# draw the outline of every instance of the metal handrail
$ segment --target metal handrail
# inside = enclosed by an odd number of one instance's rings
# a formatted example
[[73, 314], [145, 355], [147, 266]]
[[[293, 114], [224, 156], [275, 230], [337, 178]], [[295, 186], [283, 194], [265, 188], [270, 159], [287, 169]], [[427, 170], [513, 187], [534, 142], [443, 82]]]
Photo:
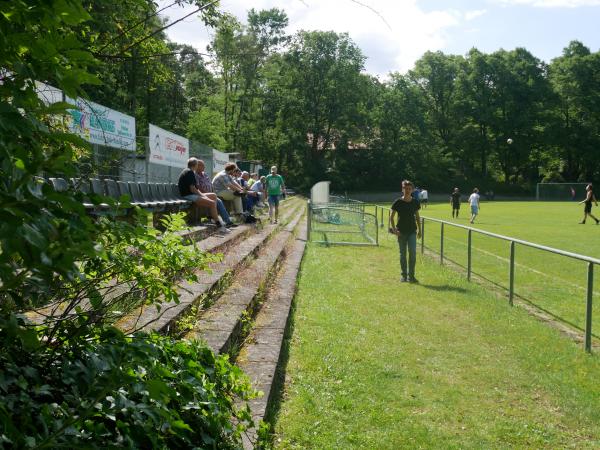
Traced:
[[424, 216], [421, 216], [422, 219], [435, 222], [442, 223], [492, 237], [498, 238], [506, 241], [513, 242], [533, 248], [546, 251], [595, 264], [600, 265], [600, 259], [595, 258], [546, 246], [494, 233], [446, 221], [439, 219], [432, 218]]
[[[584, 344], [586, 352], [591, 352], [592, 346], [592, 309], [593, 291], [594, 265], [600, 265], [600, 259], [534, 243], [527, 241], [482, 230], [450, 222], [444, 220], [421, 216], [421, 252], [424, 253], [425, 243], [425, 221], [437, 222], [441, 224], [440, 240], [440, 264], [443, 264], [444, 256], [444, 226], [447, 225], [463, 229], [468, 231], [467, 242], [467, 280], [471, 281], [472, 263], [471, 249], [472, 245], [472, 234], [473, 232], [509, 242], [510, 246], [509, 273], [509, 305], [513, 305], [514, 288], [515, 258], [515, 243], [528, 247], [586, 262], [588, 266], [587, 269], [587, 284], [585, 330], [585, 337]], [[391, 208], [380, 206], [381, 210], [381, 226], [383, 226], [383, 209], [388, 210], [388, 221], [391, 213]]]

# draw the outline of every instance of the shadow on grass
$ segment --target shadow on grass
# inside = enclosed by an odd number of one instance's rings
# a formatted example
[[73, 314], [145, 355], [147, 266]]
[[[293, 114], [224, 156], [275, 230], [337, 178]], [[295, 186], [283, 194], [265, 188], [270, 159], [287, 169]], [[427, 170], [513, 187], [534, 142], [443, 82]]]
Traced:
[[455, 292], [464, 293], [468, 292], [468, 290], [464, 288], [460, 287], [445, 285], [432, 285], [421, 283], [420, 282], [420, 286], [430, 290], [444, 292]]

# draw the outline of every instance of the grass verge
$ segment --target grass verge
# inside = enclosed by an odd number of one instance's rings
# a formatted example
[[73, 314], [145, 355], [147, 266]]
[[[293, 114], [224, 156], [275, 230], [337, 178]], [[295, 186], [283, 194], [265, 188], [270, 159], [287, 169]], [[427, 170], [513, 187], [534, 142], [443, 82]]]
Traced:
[[301, 273], [285, 387], [275, 429], [275, 447], [280, 448], [555, 448], [597, 448], [600, 444], [600, 387], [596, 381], [600, 375], [600, 358], [585, 352], [554, 329], [544, 325], [518, 307], [512, 308], [481, 287], [464, 279], [433, 261], [419, 257], [416, 267], [420, 285], [400, 284], [397, 251], [393, 242], [384, 241], [381, 248], [361, 248], [308, 246]]

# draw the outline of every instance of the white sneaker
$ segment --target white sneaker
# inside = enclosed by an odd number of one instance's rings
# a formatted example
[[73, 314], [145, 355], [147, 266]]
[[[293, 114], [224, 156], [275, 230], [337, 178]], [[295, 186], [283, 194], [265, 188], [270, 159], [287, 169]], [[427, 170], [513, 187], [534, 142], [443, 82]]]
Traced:
[[218, 228], [218, 233], [221, 234], [227, 234], [231, 233], [231, 230], [227, 228], [223, 225]]

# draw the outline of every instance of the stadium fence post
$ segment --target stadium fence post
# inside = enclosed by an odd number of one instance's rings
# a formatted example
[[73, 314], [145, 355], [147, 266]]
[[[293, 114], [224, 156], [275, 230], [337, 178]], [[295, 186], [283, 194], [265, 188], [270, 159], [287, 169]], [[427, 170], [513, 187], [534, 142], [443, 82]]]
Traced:
[[[377, 205], [375, 205], [375, 238], [376, 244], [378, 247], [379, 243], [379, 227], [377, 221], [378, 223]], [[363, 223], [365, 222], [364, 219], [364, 209], [363, 212]]]
[[421, 218], [421, 253], [424, 254], [424, 247], [425, 229], [425, 218]]
[[308, 200], [307, 205], [308, 206], [307, 211], [307, 241], [310, 241], [311, 228], [312, 214], [312, 207], [311, 202], [312, 201]]
[[510, 245], [510, 256], [509, 279], [509, 305], [513, 307], [514, 285], [514, 278], [515, 256], [515, 242], [511, 240]]
[[585, 351], [591, 353], [592, 349], [592, 308], [593, 286], [593, 263], [589, 261], [588, 266], [588, 281], [587, 292], [586, 315], [585, 342]]
[[472, 231], [470, 228], [468, 231], [467, 256], [467, 280], [469, 281], [471, 280], [472, 260], [472, 256], [471, 252], [472, 246]]
[[444, 252], [444, 222], [441, 222], [440, 244], [440, 262], [441, 266], [443, 264]]

